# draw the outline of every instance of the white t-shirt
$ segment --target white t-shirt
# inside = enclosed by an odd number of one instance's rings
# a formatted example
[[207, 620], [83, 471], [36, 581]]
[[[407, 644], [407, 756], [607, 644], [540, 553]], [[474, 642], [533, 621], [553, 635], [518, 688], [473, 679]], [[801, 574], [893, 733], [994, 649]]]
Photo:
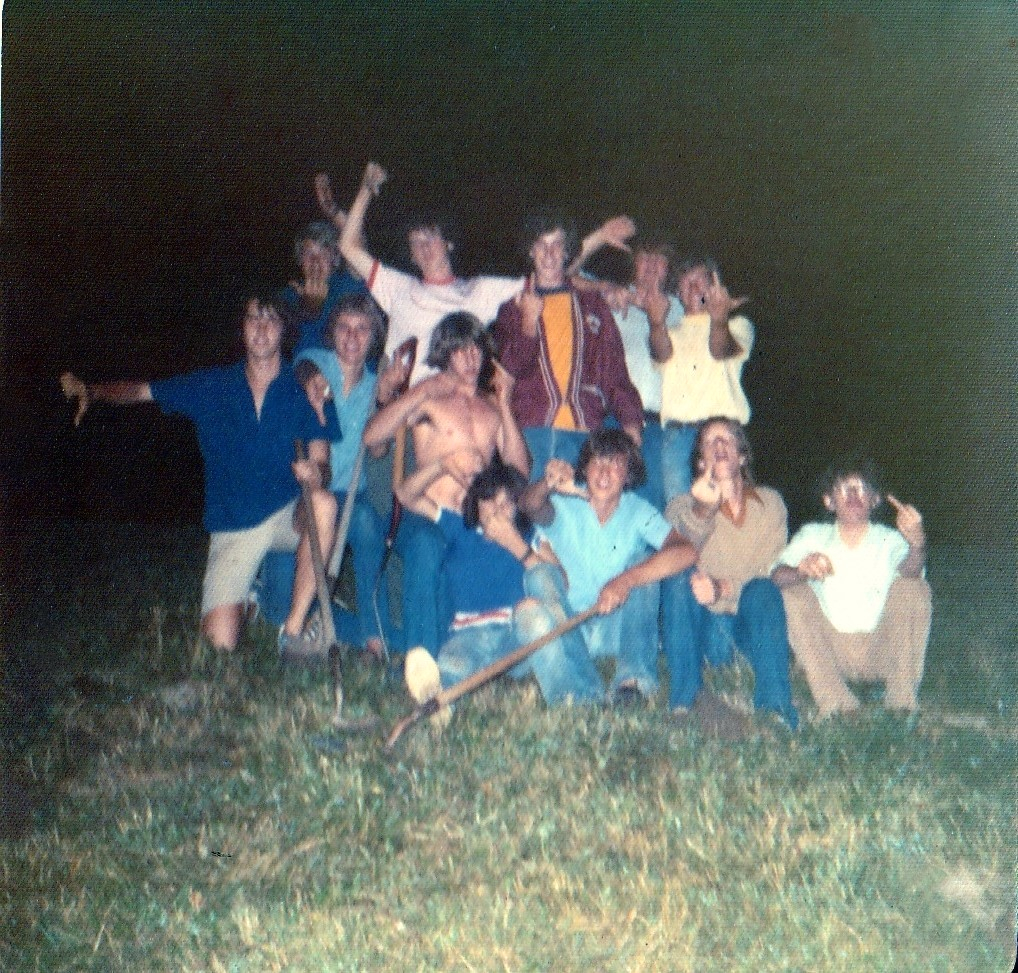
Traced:
[[397, 347], [412, 335], [418, 338], [417, 360], [411, 378], [411, 385], [437, 371], [425, 364], [432, 332], [439, 321], [450, 313], [465, 311], [474, 314], [486, 327], [494, 320], [501, 305], [522, 291], [526, 279], [485, 276], [465, 280], [457, 278], [447, 284], [431, 284], [376, 262], [367, 281], [371, 294], [390, 319], [385, 351], [390, 357]]
[[881, 524], [871, 523], [861, 542], [855, 547], [849, 547], [842, 541], [836, 523], [812, 523], [801, 527], [779, 557], [777, 563], [795, 567], [809, 554], [816, 552], [825, 554], [831, 561], [833, 573], [823, 580], [812, 580], [808, 582], [816, 594], [824, 614], [836, 630], [843, 633], [873, 632], [878, 625], [891, 585], [898, 575], [898, 568], [908, 555], [909, 544], [898, 531]]
[[750, 321], [742, 316], [733, 317], [729, 323], [730, 332], [743, 351], [738, 355], [721, 361], [713, 358], [709, 348], [710, 322], [709, 313], [684, 315], [678, 326], [668, 329], [673, 351], [671, 358], [662, 365], [662, 398], [661, 415], [662, 423], [670, 421], [693, 423], [716, 416], [734, 419], [745, 425], [750, 420], [750, 406], [741, 385], [742, 369], [752, 349], [755, 329]]

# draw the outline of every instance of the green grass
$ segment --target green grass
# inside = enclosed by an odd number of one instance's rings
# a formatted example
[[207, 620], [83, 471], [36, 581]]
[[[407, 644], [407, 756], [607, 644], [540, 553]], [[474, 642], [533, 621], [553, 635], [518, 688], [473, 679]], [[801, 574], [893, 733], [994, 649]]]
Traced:
[[[1005, 556], [960, 548], [935, 550], [930, 569], [936, 613], [920, 716], [905, 721], [869, 705], [858, 720], [805, 726], [797, 736], [758, 718], [752, 740], [727, 745], [666, 724], [661, 706], [640, 711], [545, 710], [533, 686], [488, 686], [463, 703], [440, 738], [425, 724], [410, 729], [391, 757], [383, 756], [380, 734], [350, 738], [338, 753], [317, 749], [331, 716], [324, 677], [279, 673], [273, 659], [273, 633], [262, 626], [233, 660], [214, 658], [196, 638], [196, 596], [204, 552], [198, 532], [32, 525], [12, 540], [31, 552], [18, 591], [5, 591], [6, 641], [40, 660], [57, 688], [45, 725], [19, 724], [15, 692], [5, 691], [4, 773], [31, 794], [36, 810], [21, 833], [0, 843], [0, 968], [7, 970], [939, 970], [1008, 971], [1014, 958], [1015, 856], [1014, 626], [1008, 620], [1013, 582]], [[377, 669], [352, 662], [346, 683], [350, 716], [377, 710], [386, 729], [409, 708], [401, 686], [385, 686]], [[710, 675], [713, 688], [737, 701], [749, 699], [750, 677], [738, 668]], [[804, 685], [796, 682], [797, 701], [809, 716]]]

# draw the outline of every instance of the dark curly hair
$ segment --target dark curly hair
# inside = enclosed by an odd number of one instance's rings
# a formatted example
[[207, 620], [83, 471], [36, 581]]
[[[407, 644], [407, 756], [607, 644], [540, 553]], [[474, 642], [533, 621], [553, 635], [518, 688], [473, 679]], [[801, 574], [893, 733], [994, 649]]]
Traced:
[[528, 484], [527, 478], [515, 467], [505, 464], [496, 454], [491, 463], [477, 474], [467, 491], [463, 503], [463, 517], [465, 525], [472, 529], [479, 525], [479, 501], [495, 499], [500, 490], [504, 490], [511, 501], [517, 505], [515, 524], [521, 536], [526, 537], [530, 534], [532, 527], [531, 520], [518, 508], [518, 502]]
[[646, 481], [646, 470], [640, 449], [623, 430], [615, 428], [603, 428], [591, 433], [581, 447], [576, 466], [576, 482], [583, 485], [586, 481], [588, 464], [596, 457], [625, 457], [627, 461], [627, 477], [624, 485], [624, 489], [636, 489]]

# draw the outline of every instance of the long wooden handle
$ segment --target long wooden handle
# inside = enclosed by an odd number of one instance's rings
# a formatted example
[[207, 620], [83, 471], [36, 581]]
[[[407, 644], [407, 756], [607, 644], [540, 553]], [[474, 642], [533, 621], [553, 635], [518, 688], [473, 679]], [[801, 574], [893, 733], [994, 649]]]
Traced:
[[520, 647], [438, 694], [418, 707], [410, 714], [396, 724], [386, 741], [385, 750], [389, 752], [406, 729], [424, 717], [432, 715], [442, 707], [452, 703], [512, 668], [553, 641], [584, 623], [598, 612], [596, 604], [584, 611], [567, 619], [544, 635]]

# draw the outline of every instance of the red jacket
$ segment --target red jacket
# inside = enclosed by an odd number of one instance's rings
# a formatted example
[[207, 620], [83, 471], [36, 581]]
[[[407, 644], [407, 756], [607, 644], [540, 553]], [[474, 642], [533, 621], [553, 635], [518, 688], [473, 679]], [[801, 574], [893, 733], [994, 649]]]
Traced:
[[[610, 309], [598, 293], [591, 291], [576, 291], [570, 287], [573, 299], [574, 358], [565, 398], [578, 429], [587, 431], [599, 429], [608, 415], [614, 416], [621, 426], [643, 428], [643, 414], [641, 400], [629, 377], [621, 337]], [[552, 371], [542, 322], [534, 339], [526, 338], [521, 329], [522, 316], [516, 301], [510, 300], [501, 306], [493, 330], [500, 362], [515, 380], [512, 398], [513, 413], [520, 427], [550, 427], [562, 402]]]

